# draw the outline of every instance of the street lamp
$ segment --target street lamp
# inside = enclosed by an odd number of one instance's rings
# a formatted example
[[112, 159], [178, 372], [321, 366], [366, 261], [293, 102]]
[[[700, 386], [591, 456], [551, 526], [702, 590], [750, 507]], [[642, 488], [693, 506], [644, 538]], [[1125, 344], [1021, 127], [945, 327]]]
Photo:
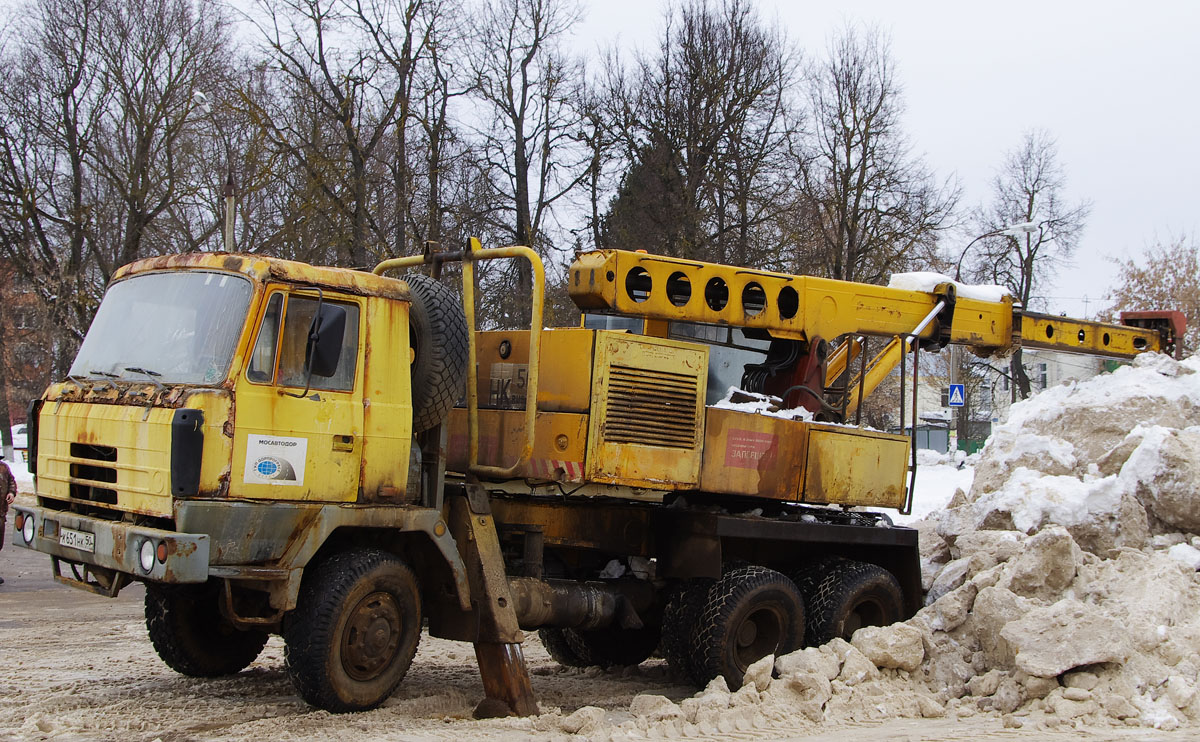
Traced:
[[227, 175], [222, 194], [225, 202], [224, 246], [225, 252], [233, 252], [234, 244], [234, 229], [236, 209], [235, 200], [236, 189], [233, 173], [229, 142], [212, 116], [212, 106], [207, 94], [197, 90], [193, 95], [193, 101], [202, 108], [209, 117], [215, 130], [221, 138], [226, 150], [226, 165]]
[[[1000, 235], [1015, 236], [1032, 233], [1039, 230], [1039, 224], [1030, 221], [1007, 226], [981, 235], [973, 239], [963, 250], [956, 265], [955, 281], [961, 281], [961, 265], [966, 254], [973, 245], [986, 238]], [[962, 446], [970, 441], [970, 406], [964, 397], [964, 405], [957, 410], [956, 434], [959, 439], [959, 450], [965, 450]], [[962, 355], [960, 346], [955, 345], [951, 347], [949, 363], [949, 383], [954, 384], [958, 382], [958, 373]]]
[[1028, 221], [1007, 226], [981, 235], [973, 239], [962, 251], [956, 265], [955, 281], [961, 281], [961, 265], [966, 254], [971, 247], [976, 243], [986, 238], [1003, 235], [1012, 236], [1018, 236], [1022, 234], [1029, 234], [1039, 230], [1039, 225], [1033, 221]]

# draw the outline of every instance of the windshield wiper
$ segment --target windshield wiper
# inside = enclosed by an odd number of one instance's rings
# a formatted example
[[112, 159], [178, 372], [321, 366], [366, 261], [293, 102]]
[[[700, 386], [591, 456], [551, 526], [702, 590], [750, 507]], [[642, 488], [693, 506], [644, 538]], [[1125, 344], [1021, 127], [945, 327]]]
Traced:
[[125, 367], [125, 371], [142, 374], [148, 377], [151, 382], [160, 390], [165, 388], [163, 384], [156, 379], [163, 374], [141, 367]]
[[95, 370], [89, 370], [88, 373], [92, 375], [100, 376], [105, 378], [98, 381], [111, 385], [114, 390], [119, 391], [119, 387], [111, 380], [118, 378], [117, 374]]

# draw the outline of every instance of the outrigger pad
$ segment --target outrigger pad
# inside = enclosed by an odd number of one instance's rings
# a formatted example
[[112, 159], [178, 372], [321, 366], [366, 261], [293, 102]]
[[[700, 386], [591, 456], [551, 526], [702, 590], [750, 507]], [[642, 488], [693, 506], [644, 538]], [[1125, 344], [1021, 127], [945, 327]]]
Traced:
[[474, 646], [486, 696], [475, 708], [474, 717], [478, 719], [515, 715], [520, 716], [537, 715], [539, 711], [520, 644], [516, 643], [497, 643], [477, 642]]

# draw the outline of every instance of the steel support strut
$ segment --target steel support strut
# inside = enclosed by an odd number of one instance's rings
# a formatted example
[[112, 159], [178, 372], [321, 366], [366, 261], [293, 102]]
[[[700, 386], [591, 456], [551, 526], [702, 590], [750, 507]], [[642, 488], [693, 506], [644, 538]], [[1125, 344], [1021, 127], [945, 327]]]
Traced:
[[450, 525], [463, 556], [471, 588], [471, 596], [477, 624], [474, 645], [486, 697], [476, 708], [477, 717], [513, 714], [524, 717], [539, 713], [521, 647], [522, 637], [505, 568], [505, 564], [487, 495], [477, 482], [467, 482], [465, 495], [449, 496]]

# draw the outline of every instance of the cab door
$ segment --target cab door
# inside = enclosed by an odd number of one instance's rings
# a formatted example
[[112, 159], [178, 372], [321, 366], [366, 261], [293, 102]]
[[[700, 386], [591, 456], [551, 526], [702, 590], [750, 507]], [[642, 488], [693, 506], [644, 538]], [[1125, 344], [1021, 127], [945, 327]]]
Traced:
[[[233, 458], [230, 474], [230, 494], [234, 497], [351, 502], [359, 498], [362, 451], [363, 413], [361, 298], [277, 286], [269, 287], [248, 361], [237, 382]], [[315, 319], [324, 305], [345, 310], [345, 325], [336, 367], [328, 377], [313, 372], [310, 343]]]

